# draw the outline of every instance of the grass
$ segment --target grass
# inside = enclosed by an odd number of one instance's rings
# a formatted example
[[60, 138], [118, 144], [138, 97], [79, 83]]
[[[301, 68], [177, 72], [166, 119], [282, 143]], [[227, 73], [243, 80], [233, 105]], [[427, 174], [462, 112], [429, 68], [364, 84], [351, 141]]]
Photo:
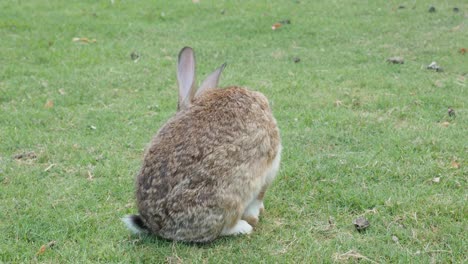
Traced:
[[[197, 5], [191, 1], [55, 1], [51, 0], [21, 1], [0, 1], [0, 229], [0, 263], [113, 263], [167, 262], [172, 263], [296, 263], [307, 262], [448, 263], [467, 263], [467, 187], [468, 127], [467, 56], [458, 52], [468, 44], [467, 24], [468, 4], [464, 1], [311, 1], [224, 1], [202, 0]], [[175, 111], [177, 98], [175, 68], [177, 52], [185, 45], [193, 46], [197, 54], [199, 79], [224, 62], [228, 64], [221, 81], [222, 85], [242, 85], [263, 92], [270, 100], [281, 130], [284, 149], [281, 170], [265, 201], [267, 211], [254, 234], [246, 237], [222, 238], [209, 245], [190, 245], [130, 235], [118, 218], [135, 211], [134, 177], [139, 168], [144, 149], [155, 132]], [[367, 218], [371, 226], [364, 232], [358, 233], [351, 222], [360, 215]], [[393, 65], [385, 62], [391, 56], [404, 56], [405, 64]], [[424, 68], [434, 60], [445, 70], [439, 73]], [[272, 31], [272, 23], [289, 18], [292, 23]], [[95, 43], [72, 42], [75, 37], [96, 39]], [[15, 155], [33, 151], [36, 157], [17, 159]], [[455, 110], [456, 118], [447, 114], [448, 106]], [[430, 4], [435, 4], [436, 12], [428, 13]], [[140, 57], [135, 61], [129, 57], [132, 52]], [[40, 249], [52, 241], [54, 245]]]

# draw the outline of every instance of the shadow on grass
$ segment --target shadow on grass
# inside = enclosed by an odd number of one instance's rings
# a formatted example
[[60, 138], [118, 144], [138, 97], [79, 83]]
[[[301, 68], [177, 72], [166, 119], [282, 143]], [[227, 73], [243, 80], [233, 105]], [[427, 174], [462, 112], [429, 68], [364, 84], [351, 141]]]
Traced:
[[230, 242], [242, 239], [245, 239], [245, 236], [240, 235], [238, 236], [223, 236], [216, 239], [210, 242], [194, 242], [176, 241], [163, 238], [155, 235], [147, 234], [142, 234], [138, 235], [130, 235], [129, 240], [134, 246], [143, 245], [154, 244], [154, 245], [166, 247], [173, 246], [173, 244], [178, 244], [190, 247], [194, 247], [203, 249], [204, 248], [210, 248], [214, 246], [218, 246]]

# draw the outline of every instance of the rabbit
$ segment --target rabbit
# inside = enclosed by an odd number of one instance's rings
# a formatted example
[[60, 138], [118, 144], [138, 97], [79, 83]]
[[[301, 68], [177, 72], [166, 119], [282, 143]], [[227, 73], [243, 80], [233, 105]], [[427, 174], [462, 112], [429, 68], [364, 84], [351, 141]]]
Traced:
[[261, 93], [235, 86], [221, 89], [217, 88], [219, 78], [226, 64], [223, 65], [208, 76], [197, 90], [195, 83], [195, 58], [193, 50], [189, 47], [185, 47], [179, 52], [177, 74], [179, 93], [177, 112], [155, 135], [145, 153], [143, 163], [136, 180], [136, 195], [139, 214], [127, 216], [122, 219], [129, 229], [135, 233], [147, 233], [170, 240], [200, 243], [210, 242], [222, 236], [250, 234], [258, 221], [260, 212], [264, 210], [263, 199], [267, 189], [275, 177], [279, 169], [281, 150], [280, 134], [276, 121], [272, 114], [267, 98]]

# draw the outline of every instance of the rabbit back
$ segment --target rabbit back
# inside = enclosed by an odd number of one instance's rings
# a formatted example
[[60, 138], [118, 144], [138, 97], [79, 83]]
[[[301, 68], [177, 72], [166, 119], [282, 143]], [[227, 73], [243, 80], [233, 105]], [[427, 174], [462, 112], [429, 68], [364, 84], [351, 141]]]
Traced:
[[246, 205], [268, 180], [266, 175], [280, 149], [279, 131], [266, 98], [260, 93], [237, 87], [208, 90], [194, 99], [190, 107], [180, 111], [164, 125], [153, 139], [145, 155], [142, 167], [137, 178], [137, 201], [140, 214], [143, 222], [150, 232], [168, 239], [198, 242], [208, 242], [218, 237], [224, 228], [233, 226], [241, 217]]

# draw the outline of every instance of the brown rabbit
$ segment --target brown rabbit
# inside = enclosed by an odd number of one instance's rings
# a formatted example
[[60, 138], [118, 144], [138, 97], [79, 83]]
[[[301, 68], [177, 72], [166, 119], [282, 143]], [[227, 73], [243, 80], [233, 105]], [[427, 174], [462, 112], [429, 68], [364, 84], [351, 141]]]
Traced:
[[263, 208], [263, 197], [267, 188], [274, 178], [279, 168], [281, 147], [279, 131], [266, 97], [261, 93], [234, 86], [223, 89], [217, 89], [219, 77], [225, 65], [223, 65], [207, 77], [197, 91], [195, 87], [195, 58], [192, 48], [184, 47], [179, 54], [177, 77], [179, 86], [178, 112], [157, 133], [146, 152], [142, 167], [136, 179], [137, 190], [136, 192], [139, 215], [128, 216], [123, 219], [129, 228], [136, 233], [145, 232], [172, 240], [192, 242], [209, 242], [224, 235], [249, 234], [257, 223], [260, 212]]

